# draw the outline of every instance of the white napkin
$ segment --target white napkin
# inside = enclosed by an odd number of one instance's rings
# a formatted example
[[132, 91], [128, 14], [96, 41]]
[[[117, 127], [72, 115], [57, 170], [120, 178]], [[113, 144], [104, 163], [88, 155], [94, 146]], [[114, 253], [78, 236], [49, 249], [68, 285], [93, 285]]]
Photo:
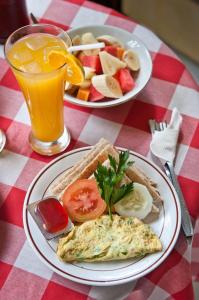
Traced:
[[172, 114], [170, 122], [167, 128], [166, 128], [162, 131], [157, 131], [153, 134], [152, 139], [150, 146], [151, 152], [157, 157], [161, 159], [165, 162], [168, 161], [172, 163], [173, 163], [175, 156], [177, 143], [181, 124], [182, 122], [182, 117], [177, 109], [178, 108], [174, 108]]

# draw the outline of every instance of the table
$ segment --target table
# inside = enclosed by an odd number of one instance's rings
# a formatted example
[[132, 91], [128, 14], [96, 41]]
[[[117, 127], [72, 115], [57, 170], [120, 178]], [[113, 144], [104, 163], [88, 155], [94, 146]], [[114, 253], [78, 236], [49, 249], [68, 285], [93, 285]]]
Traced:
[[173, 251], [165, 261], [154, 271], [138, 281], [114, 287], [91, 287], [72, 282], [57, 275], [47, 268], [36, 256], [29, 246], [24, 233], [22, 221], [22, 206], [27, 189], [34, 177], [52, 158], [42, 157], [31, 150], [27, 142], [30, 126], [26, 107], [18, 85], [3, 56], [3, 48], [0, 49], [0, 127], [5, 130], [8, 139], [6, 147], [0, 157], [0, 234], [1, 238], [0, 255], [0, 284], [1, 290], [0, 299], [5, 300], [17, 300], [90, 299], [106, 300], [113, 299], [139, 300], [143, 299], [194, 299], [191, 278], [199, 282], [199, 222], [196, 218], [199, 214], [199, 174], [198, 170], [199, 148], [199, 101], [198, 86], [179, 58], [156, 36], [152, 32], [113, 10], [98, 5], [88, 1], [78, 0], [63, 1], [59, 0], [28, 0], [28, 8], [43, 22], [55, 24], [65, 29], [76, 26], [91, 24], [107, 24], [117, 26], [134, 33], [142, 39], [150, 51], [154, 65], [152, 77], [146, 88], [133, 100], [121, 106], [107, 109], [87, 109], [75, 106], [65, 101], [64, 106], [65, 122], [72, 135], [72, 141], [67, 151], [79, 147], [96, 143], [101, 136], [120, 146], [132, 149], [144, 155], [148, 155], [151, 137], [148, 126], [148, 119], [153, 118], [161, 119], [170, 117], [172, 107], [177, 106], [183, 116], [183, 121], [175, 169], [191, 214], [195, 223], [195, 233], [192, 247], [187, 244], [182, 232]]

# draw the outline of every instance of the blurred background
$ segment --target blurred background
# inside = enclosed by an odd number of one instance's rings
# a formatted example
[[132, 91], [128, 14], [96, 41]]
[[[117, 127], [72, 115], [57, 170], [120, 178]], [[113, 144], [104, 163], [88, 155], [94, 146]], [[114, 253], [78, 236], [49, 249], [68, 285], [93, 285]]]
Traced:
[[199, 0], [112, 0], [110, 1], [104, 0], [93, 1], [113, 8], [133, 18], [134, 20], [150, 29], [160, 37], [165, 42], [174, 49], [184, 62], [198, 83], [199, 83]]

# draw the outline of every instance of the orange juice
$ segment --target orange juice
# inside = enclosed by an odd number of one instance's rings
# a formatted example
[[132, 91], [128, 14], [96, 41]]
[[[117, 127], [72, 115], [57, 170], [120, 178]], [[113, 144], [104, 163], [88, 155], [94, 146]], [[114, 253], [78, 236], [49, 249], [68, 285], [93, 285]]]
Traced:
[[55, 67], [49, 63], [48, 56], [51, 50], [62, 51], [66, 51], [66, 46], [60, 38], [46, 33], [33, 33], [18, 40], [8, 51], [7, 56], [12, 65], [13, 71], [17, 79], [25, 98], [30, 116], [32, 128], [32, 133], [35, 138], [43, 142], [52, 142], [58, 139], [62, 135], [64, 130], [63, 109], [63, 101], [66, 69], [66, 65], [59, 65]]

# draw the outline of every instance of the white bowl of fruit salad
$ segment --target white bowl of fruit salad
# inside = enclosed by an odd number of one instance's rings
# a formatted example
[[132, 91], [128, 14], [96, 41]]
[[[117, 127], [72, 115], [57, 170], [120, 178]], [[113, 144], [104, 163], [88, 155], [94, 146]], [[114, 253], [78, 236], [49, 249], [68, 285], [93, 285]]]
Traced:
[[74, 45], [93, 44], [91, 43], [103, 42], [106, 47], [99, 49], [87, 50], [74, 53], [81, 63], [84, 69], [85, 79], [80, 85], [72, 85], [66, 82], [65, 93], [66, 99], [71, 103], [82, 106], [96, 108], [101, 108], [115, 106], [128, 101], [134, 97], [145, 87], [151, 76], [152, 70], [152, 61], [149, 52], [141, 40], [134, 35], [126, 31], [113, 26], [99, 25], [92, 25], [77, 28], [67, 31], [72, 40]]

